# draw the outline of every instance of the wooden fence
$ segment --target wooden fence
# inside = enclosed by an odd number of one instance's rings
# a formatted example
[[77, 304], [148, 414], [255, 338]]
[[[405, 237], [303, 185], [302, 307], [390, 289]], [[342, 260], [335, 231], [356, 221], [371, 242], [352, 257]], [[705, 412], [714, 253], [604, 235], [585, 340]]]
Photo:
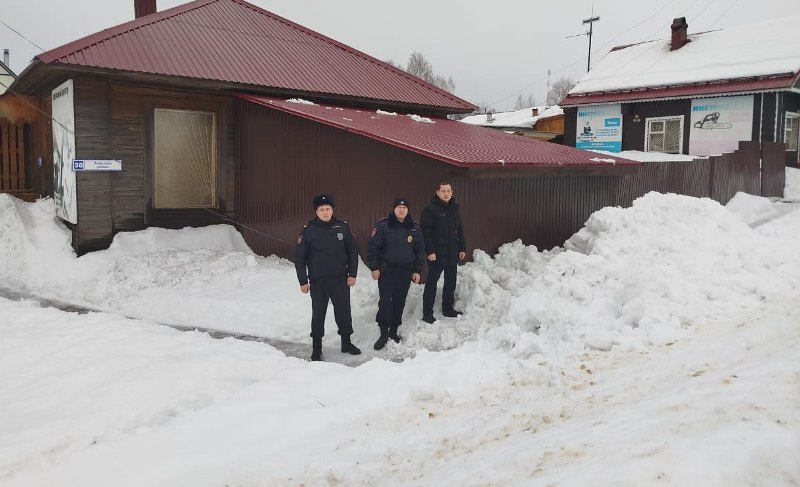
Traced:
[[29, 188], [26, 182], [26, 161], [27, 159], [25, 137], [25, 125], [21, 123], [13, 123], [6, 119], [0, 119], [0, 191], [7, 192], [21, 192]]
[[637, 173], [622, 178], [617, 204], [626, 207], [631, 205], [633, 200], [651, 191], [682, 194], [697, 197], [708, 197], [725, 205], [738, 191], [764, 196], [782, 196], [785, 177], [784, 147], [783, 143], [765, 142], [760, 148], [758, 142], [741, 142], [739, 149], [731, 153], [691, 161], [646, 163]]

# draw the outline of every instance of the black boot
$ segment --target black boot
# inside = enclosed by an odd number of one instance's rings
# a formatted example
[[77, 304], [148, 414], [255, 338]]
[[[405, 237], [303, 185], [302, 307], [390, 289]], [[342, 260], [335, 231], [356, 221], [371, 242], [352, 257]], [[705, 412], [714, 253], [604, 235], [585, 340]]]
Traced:
[[344, 334], [341, 338], [341, 352], [346, 353], [353, 355], [357, 355], [361, 354], [361, 350], [354, 345], [351, 341], [350, 336], [344, 336]]
[[391, 325], [389, 329], [388, 337], [390, 338], [397, 343], [399, 343], [402, 339], [402, 335], [401, 337], [398, 333], [398, 329], [399, 325]]
[[321, 361], [322, 345], [322, 337], [312, 337], [312, 350], [311, 361]]
[[389, 329], [388, 325], [379, 324], [380, 330], [380, 336], [374, 345], [374, 350], [379, 350], [383, 349], [386, 345], [388, 341], [389, 337]]
[[437, 321], [435, 317], [431, 314], [432, 315], [425, 315], [422, 317], [422, 321], [431, 324]]
[[457, 317], [461, 315], [462, 313], [453, 309], [451, 309], [443, 312], [443, 316], [448, 317]]

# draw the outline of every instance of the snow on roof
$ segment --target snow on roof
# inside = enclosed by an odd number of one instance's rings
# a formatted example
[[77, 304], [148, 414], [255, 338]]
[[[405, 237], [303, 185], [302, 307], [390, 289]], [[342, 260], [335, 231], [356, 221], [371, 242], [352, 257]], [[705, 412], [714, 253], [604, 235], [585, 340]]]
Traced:
[[680, 154], [670, 154], [659, 152], [647, 152], [631, 150], [614, 153], [606, 151], [594, 150], [593, 152], [609, 156], [625, 158], [625, 159], [640, 162], [689, 162], [699, 158], [701, 159], [705, 157]]
[[461, 123], [444, 118], [433, 119], [412, 115], [379, 114], [375, 111], [346, 107], [290, 103], [282, 98], [236, 93], [240, 99], [344, 130], [460, 167], [522, 167], [556, 169], [565, 169], [615, 166], [620, 171], [640, 166], [637, 162], [627, 160], [617, 155], [600, 159], [592, 152], [575, 148]]
[[658, 40], [613, 49], [570, 91], [570, 95], [610, 91], [618, 91], [649, 87], [668, 86], [742, 78], [759, 77], [800, 72], [800, 17], [794, 16], [759, 23], [688, 35], [689, 42], [676, 51], [670, 51], [670, 38]]
[[[494, 121], [488, 122], [486, 114], [472, 115], [464, 118], [459, 121], [472, 125], [477, 125], [487, 127], [503, 127], [532, 128], [536, 123], [539, 120], [564, 114], [562, 108], [556, 105], [549, 107], [545, 106], [524, 108], [519, 110], [514, 111], [494, 113], [492, 117]], [[533, 116], [532, 114], [534, 108], [538, 110], [539, 116]]]

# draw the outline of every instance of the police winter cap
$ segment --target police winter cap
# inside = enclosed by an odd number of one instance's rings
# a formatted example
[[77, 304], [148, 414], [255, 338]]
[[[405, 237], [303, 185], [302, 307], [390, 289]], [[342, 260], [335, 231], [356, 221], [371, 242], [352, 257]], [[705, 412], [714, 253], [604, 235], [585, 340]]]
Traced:
[[406, 198], [401, 197], [397, 197], [394, 201], [392, 207], [393, 209], [400, 205], [405, 205], [408, 209], [410, 206], [409, 200]]
[[313, 205], [315, 212], [318, 207], [327, 204], [334, 208], [334, 200], [332, 196], [328, 194], [321, 194], [313, 197]]

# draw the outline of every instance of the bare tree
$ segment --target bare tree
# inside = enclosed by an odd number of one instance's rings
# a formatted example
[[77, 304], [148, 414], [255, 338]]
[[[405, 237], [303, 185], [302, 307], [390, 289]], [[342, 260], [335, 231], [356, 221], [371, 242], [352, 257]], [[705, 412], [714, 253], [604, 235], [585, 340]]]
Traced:
[[576, 84], [571, 77], [563, 77], [563, 76], [551, 86], [547, 94], [546, 102], [548, 106], [556, 105], [564, 99], [568, 93]]
[[451, 92], [455, 91], [455, 83], [452, 77], [446, 77], [442, 75], [437, 75], [434, 71], [431, 63], [426, 59], [422, 53], [414, 50], [410, 56], [405, 70], [409, 73], [446, 91]]
[[529, 93], [526, 98], [520, 93], [517, 98], [514, 108], [516, 110], [521, 110], [519, 109], [534, 107], [536, 104], [536, 100], [534, 96]]

